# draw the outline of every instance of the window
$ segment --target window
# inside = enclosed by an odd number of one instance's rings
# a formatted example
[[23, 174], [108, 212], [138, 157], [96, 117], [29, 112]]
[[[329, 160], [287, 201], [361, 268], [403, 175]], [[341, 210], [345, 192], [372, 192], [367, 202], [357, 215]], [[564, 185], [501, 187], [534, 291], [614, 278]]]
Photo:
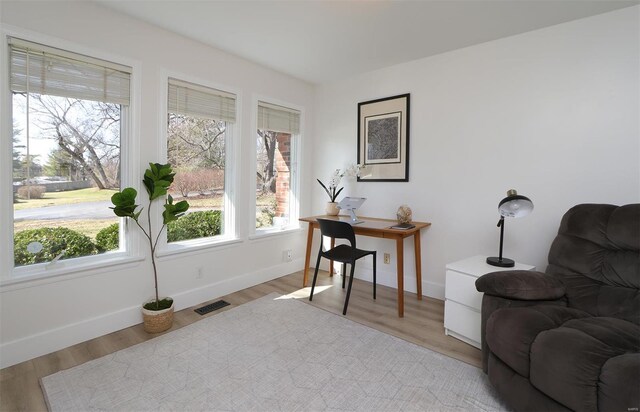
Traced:
[[122, 172], [121, 160], [130, 100], [130, 68], [128, 67], [14, 38], [9, 38], [10, 64], [10, 89], [12, 96], [13, 135], [12, 139], [13, 171], [13, 221], [14, 267], [55, 263], [59, 260], [97, 255], [123, 249], [117, 218], [109, 208], [111, 195], [120, 188]]
[[297, 142], [300, 131], [300, 112], [295, 110], [259, 101], [258, 106], [256, 146], [256, 230], [273, 229], [283, 229], [294, 224], [297, 220]]
[[176, 172], [170, 194], [175, 198], [188, 200], [190, 207], [188, 214], [180, 220], [170, 223], [167, 228], [167, 239], [168, 243], [204, 238], [231, 236], [233, 227], [230, 210], [230, 162], [232, 129], [236, 116], [236, 102], [235, 95], [218, 90], [174, 79], [169, 77], [168, 94], [168, 114], [167, 157]]

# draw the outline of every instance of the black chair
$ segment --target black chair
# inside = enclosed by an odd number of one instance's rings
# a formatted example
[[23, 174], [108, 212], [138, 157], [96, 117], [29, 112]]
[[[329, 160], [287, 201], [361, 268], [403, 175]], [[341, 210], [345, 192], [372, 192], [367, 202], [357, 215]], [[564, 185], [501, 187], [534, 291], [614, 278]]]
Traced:
[[356, 260], [368, 255], [373, 255], [373, 298], [376, 299], [376, 251], [361, 250], [356, 248], [356, 240], [353, 228], [349, 223], [341, 221], [322, 219], [317, 219], [320, 227], [321, 235], [336, 239], [345, 239], [349, 241], [351, 245], [343, 244], [339, 245], [327, 251], [323, 251], [323, 243], [321, 238], [320, 246], [309, 299], [312, 300], [317, 278], [319, 265], [322, 257], [334, 261], [342, 263], [342, 275], [343, 273], [342, 287], [344, 290], [346, 277], [345, 269], [347, 264], [351, 265], [350, 277], [344, 306], [343, 315], [346, 315], [350, 295], [353, 281]]

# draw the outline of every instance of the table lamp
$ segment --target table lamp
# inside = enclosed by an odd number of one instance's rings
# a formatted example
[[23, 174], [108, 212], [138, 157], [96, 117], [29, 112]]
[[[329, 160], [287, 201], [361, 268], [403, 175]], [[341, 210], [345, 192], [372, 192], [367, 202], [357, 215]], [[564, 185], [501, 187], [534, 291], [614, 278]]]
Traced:
[[512, 217], [516, 218], [523, 217], [531, 213], [533, 209], [533, 204], [530, 199], [522, 195], [518, 195], [516, 190], [512, 189], [507, 192], [507, 197], [501, 200], [499, 203], [498, 209], [500, 214], [500, 219], [497, 225], [500, 229], [500, 238], [499, 257], [487, 257], [486, 262], [491, 265], [501, 267], [513, 267], [515, 264], [514, 260], [502, 257], [503, 248], [504, 228], [504, 217]]

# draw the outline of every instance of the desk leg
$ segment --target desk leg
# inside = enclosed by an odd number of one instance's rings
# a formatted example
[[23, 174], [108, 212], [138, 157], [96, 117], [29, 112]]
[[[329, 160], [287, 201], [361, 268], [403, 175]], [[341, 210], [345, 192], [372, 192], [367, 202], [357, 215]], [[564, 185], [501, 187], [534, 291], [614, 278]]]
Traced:
[[421, 252], [420, 235], [420, 231], [416, 231], [414, 235], [415, 255], [416, 272], [417, 290], [417, 296], [418, 300], [422, 300], [422, 291], [421, 268]]
[[313, 235], [314, 228], [312, 223], [309, 223], [308, 229], [307, 240], [305, 260], [305, 264], [303, 270], [303, 283], [302, 288], [306, 287], [308, 280], [308, 273], [310, 262], [311, 249], [312, 245]]
[[403, 247], [404, 239], [399, 237], [396, 241], [397, 265], [397, 294], [398, 316], [403, 318], [404, 314], [404, 276]]

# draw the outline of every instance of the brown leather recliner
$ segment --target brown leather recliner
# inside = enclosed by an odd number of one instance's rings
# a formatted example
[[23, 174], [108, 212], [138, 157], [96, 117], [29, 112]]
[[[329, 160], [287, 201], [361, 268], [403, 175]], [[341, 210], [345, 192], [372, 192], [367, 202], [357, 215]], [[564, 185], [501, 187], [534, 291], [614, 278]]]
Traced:
[[508, 404], [516, 410], [531, 411], [569, 410], [582, 411], [637, 411], [640, 406], [640, 204], [620, 206], [593, 204], [583, 204], [574, 207], [565, 214], [549, 253], [549, 264], [545, 273], [524, 271], [508, 271], [486, 274], [476, 281], [477, 290], [484, 293], [482, 308], [482, 335], [483, 367], [493, 385]]

